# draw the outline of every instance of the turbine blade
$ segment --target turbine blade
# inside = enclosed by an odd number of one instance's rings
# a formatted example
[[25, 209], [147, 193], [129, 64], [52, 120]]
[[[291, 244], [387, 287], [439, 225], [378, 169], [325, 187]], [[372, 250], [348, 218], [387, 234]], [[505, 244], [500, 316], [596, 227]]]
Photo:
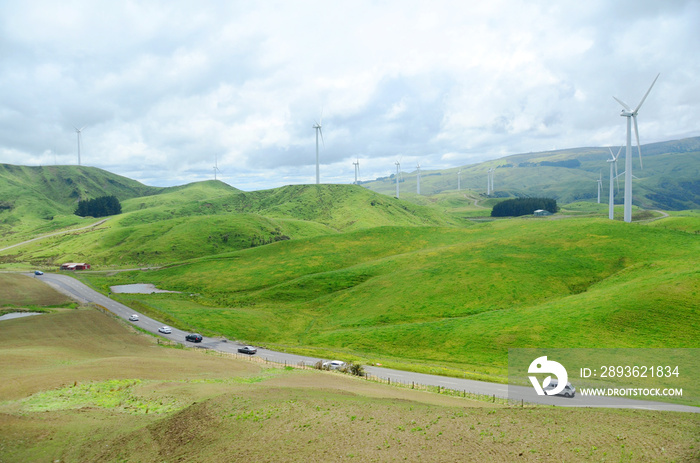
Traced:
[[640, 168], [643, 169], [643, 165], [642, 161], [641, 150], [638, 132], [637, 118], [635, 113], [633, 117], [634, 123], [635, 134], [638, 147], [639, 158], [640, 162]]
[[631, 108], [625, 103], [619, 99], [613, 96], [614, 99], [623, 106], [626, 110], [631, 111]]
[[619, 178], [617, 164], [616, 159], [614, 164], [615, 172], [615, 177], [617, 184], [617, 191], [619, 194]]
[[634, 114], [636, 114], [644, 102], [651, 90], [660, 75], [660, 72], [656, 77], [652, 83], [644, 96], [637, 106], [634, 111]]
[[616, 162], [617, 160], [618, 159], [622, 149], [622, 146], [620, 146], [620, 147], [617, 154], [614, 159]]

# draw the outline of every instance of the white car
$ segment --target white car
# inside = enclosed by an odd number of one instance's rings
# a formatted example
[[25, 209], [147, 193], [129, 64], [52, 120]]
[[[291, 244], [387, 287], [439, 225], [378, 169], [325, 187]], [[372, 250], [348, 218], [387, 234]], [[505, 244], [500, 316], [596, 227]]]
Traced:
[[128, 320], [131, 321], [139, 321], [139, 316], [136, 314], [132, 314], [129, 318]]
[[170, 327], [166, 326], [162, 326], [157, 330], [161, 333], [166, 334], [170, 334], [172, 333], [172, 329]]
[[338, 370], [344, 368], [346, 364], [342, 361], [336, 360], [332, 360], [334, 361], [329, 361], [323, 362], [322, 366], [323, 366], [324, 369], [334, 370]]
[[[571, 398], [575, 397], [576, 388], [568, 381], [564, 389], [564, 390], [557, 394], [557, 396], [563, 396], [567, 398]], [[552, 379], [550, 383], [543, 391], [547, 392], [551, 391], [557, 387], [558, 383], [557, 379]]]

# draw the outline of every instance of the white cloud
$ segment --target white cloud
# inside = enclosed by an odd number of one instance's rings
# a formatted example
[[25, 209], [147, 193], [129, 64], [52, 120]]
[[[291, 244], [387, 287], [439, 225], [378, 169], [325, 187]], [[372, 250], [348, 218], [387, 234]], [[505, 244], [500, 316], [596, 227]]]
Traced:
[[657, 72], [663, 73], [640, 114], [640, 136], [647, 142], [699, 135], [700, 63], [696, 50], [700, 39], [700, 4], [694, 1], [554, 2], [497, 1], [493, 2], [409, 1], [301, 2], [115, 2], [74, 0], [61, 3], [46, 1], [8, 2], [0, 5], [0, 58], [0, 162], [19, 164], [76, 162], [75, 126], [85, 125], [83, 162], [152, 184], [167, 185], [212, 177], [215, 155], [228, 183], [246, 189], [314, 181], [315, 137], [312, 126], [323, 112], [322, 180], [352, 182], [352, 159], [362, 157], [366, 175], [390, 173], [397, 155], [435, 167], [472, 163], [503, 155], [544, 149], [619, 143], [624, 131], [613, 96], [637, 102]]

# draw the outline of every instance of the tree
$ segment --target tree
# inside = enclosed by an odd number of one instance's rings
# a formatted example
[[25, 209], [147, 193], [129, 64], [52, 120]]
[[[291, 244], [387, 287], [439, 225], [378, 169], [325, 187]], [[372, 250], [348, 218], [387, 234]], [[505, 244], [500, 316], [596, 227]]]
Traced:
[[556, 200], [548, 198], [517, 198], [503, 201], [495, 205], [492, 210], [491, 216], [496, 217], [519, 216], [533, 214], [535, 210], [542, 209], [554, 213], [558, 211]]
[[121, 205], [118, 199], [114, 196], [104, 196], [93, 199], [79, 201], [75, 214], [82, 217], [90, 216], [93, 217], [101, 217], [120, 214], [121, 212]]

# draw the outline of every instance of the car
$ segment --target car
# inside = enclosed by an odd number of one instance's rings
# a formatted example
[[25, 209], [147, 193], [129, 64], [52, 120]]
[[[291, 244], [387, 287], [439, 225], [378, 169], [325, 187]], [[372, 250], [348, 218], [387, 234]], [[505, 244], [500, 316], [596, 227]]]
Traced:
[[191, 342], [196, 342], [194, 343], [201, 342], [203, 338], [200, 334], [194, 333], [190, 334], [188, 334], [185, 336], [185, 340]]
[[45, 274], [41, 271], [37, 270], [33, 273], [36, 275], [42, 275]]
[[323, 362], [323, 364], [322, 365], [324, 369], [335, 370], [339, 370], [345, 367], [345, 362], [338, 360], [332, 360], [334, 361], [329, 361]]
[[172, 329], [170, 327], [166, 326], [162, 326], [157, 330], [161, 333], [166, 334], [170, 334], [172, 333]]
[[[559, 396], [563, 396], [567, 398], [571, 398], [575, 397], [576, 388], [568, 381], [564, 389], [556, 395]], [[552, 379], [548, 385], [544, 389], [545, 392], [550, 391], [557, 387], [558, 383], [557, 379]]]
[[256, 354], [257, 350], [255, 347], [251, 346], [246, 346], [238, 348], [238, 352], [250, 355]]
[[138, 314], [132, 314], [129, 318], [128, 320], [131, 321], [139, 321], [139, 317]]

